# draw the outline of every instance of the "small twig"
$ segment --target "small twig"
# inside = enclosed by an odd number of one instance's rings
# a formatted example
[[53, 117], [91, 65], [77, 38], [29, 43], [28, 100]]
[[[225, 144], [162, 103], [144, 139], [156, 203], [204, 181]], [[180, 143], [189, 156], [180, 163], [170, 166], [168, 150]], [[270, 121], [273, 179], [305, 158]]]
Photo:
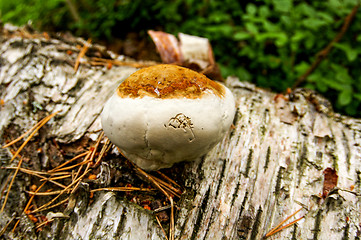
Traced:
[[125, 192], [134, 191], [145, 191], [150, 192], [155, 190], [153, 189], [146, 188], [130, 187], [109, 187], [105, 188], [102, 188], [90, 190], [90, 192], [105, 191], [127, 191]]
[[167, 235], [157, 215], [156, 217], [157, 223], [158, 223], [162, 231], [163, 232], [166, 239], [167, 240], [168, 240]]
[[11, 181], [9, 185], [7, 193], [5, 197], [4, 202], [3, 204], [0, 212], [4, 212], [3, 211], [7, 202], [10, 191], [16, 177], [17, 173], [18, 173], [22, 163], [23, 159], [22, 157], [19, 161], [17, 168], [14, 173]]
[[55, 195], [61, 193], [61, 190], [56, 190], [58, 191], [41, 192], [26, 191], [24, 191], [30, 195], [35, 196], [44, 196]]
[[72, 189], [69, 189], [69, 190], [71, 194], [77, 190], [80, 183], [81, 183], [81, 179], [80, 181], [77, 181], [75, 185]]
[[157, 213], [171, 208], [171, 206], [169, 205], [165, 206], [164, 206], [153, 210], [154, 213]]
[[355, 16], [357, 12], [359, 7], [359, 3], [354, 6], [354, 7], [347, 17], [346, 17], [343, 25], [340, 31], [330, 43], [322, 50], [316, 54], [316, 58], [315, 60], [305, 73], [299, 77], [293, 86], [292, 89], [294, 89], [300, 85], [301, 83], [305, 81], [307, 77], [311, 74], [326, 57], [329, 53], [333, 47], [335, 43], [339, 42], [348, 29], [350, 25], [351, 22]]
[[86, 43], [85, 43], [78, 56], [77, 57], [74, 67], [74, 70], [77, 71], [80, 64], [81, 57], [82, 58], [83, 58], [88, 49], [90, 45], [92, 40], [89, 38]]
[[73, 182], [73, 183], [66, 187], [65, 189], [61, 190], [61, 191], [57, 196], [47, 203], [36, 209], [31, 212], [32, 214], [43, 210], [50, 205], [57, 199], [65, 192], [69, 189], [70, 189], [73, 184], [75, 184], [75, 182]]

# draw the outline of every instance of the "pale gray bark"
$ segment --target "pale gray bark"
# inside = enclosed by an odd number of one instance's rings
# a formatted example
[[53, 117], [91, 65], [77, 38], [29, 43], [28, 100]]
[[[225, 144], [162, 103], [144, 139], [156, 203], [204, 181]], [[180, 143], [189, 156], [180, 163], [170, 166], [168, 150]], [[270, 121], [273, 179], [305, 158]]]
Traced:
[[[292, 219], [305, 215], [298, 223], [274, 235], [269, 239], [360, 239], [360, 233], [361, 151], [361, 124], [360, 120], [334, 114], [328, 110], [320, 111], [321, 104], [300, 91], [290, 102], [275, 94], [231, 77], [225, 82], [232, 90], [237, 101], [237, 111], [234, 127], [220, 143], [200, 161], [186, 164], [186, 190], [178, 204], [179, 209], [176, 216], [176, 239], [260, 239], [273, 227], [302, 206], [306, 207]], [[0, 46], [0, 99], [4, 100], [0, 113], [0, 140], [2, 145], [5, 140], [2, 132], [12, 124], [21, 133], [27, 130], [47, 113], [63, 110], [47, 124], [47, 138], [55, 137], [58, 142], [70, 143], [85, 136], [93, 138], [101, 127], [98, 118], [104, 103], [123, 79], [136, 70], [135, 68], [114, 66], [110, 69], [82, 64], [76, 73], [73, 68], [78, 51], [74, 44], [54, 39], [11, 37], [2, 34]], [[85, 239], [164, 239], [164, 235], [149, 212], [110, 193], [97, 194], [93, 203], [88, 206], [86, 185], [72, 197], [66, 213], [70, 217], [56, 220], [51, 227], [40, 234], [40, 238]], [[10, 195], [17, 204], [10, 202], [0, 216], [0, 229], [10, 220], [15, 206], [22, 209], [27, 202], [23, 191], [24, 182], [18, 179]], [[329, 167], [336, 169], [338, 176], [337, 190], [325, 198], [320, 197], [323, 191], [323, 170]], [[6, 230], [4, 237], [9, 238], [38, 238], [32, 224], [25, 215], [18, 228], [22, 230], [14, 234]], [[11, 155], [8, 150], [1, 150], [0, 158], [2, 166], [15, 164], [9, 162]], [[3, 187], [8, 171], [0, 170], [0, 180]], [[71, 50], [76, 54], [68, 55], [65, 50]], [[44, 166], [46, 162], [38, 162]]]

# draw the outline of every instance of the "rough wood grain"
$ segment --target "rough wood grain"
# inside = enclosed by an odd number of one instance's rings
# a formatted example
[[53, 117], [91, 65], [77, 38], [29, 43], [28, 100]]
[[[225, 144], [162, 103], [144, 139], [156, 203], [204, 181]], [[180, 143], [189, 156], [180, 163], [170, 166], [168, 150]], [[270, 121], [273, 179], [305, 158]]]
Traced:
[[[199, 162], [185, 164], [186, 190], [178, 204], [179, 208], [176, 219], [176, 239], [260, 239], [271, 229], [301, 207], [305, 207], [294, 218], [306, 216], [296, 224], [270, 237], [269, 239], [359, 239], [361, 233], [360, 220], [361, 168], [360, 164], [361, 150], [361, 124], [360, 120], [334, 114], [327, 109], [322, 112], [323, 100], [316, 98], [308, 92], [297, 91], [288, 100], [229, 76], [226, 83], [232, 90], [237, 100], [237, 111], [234, 126], [223, 140]], [[62, 110], [60, 114], [47, 124], [47, 138], [54, 138], [59, 142], [70, 143], [87, 135], [94, 139], [100, 126], [98, 117], [107, 98], [111, 95], [118, 84], [136, 69], [129, 67], [113, 66], [110, 70], [103, 66], [93, 66], [83, 63], [75, 73], [73, 67], [78, 49], [75, 45], [85, 41], [67, 42], [60, 39], [28, 38], [6, 34], [1, 34], [0, 45], [0, 98], [5, 102], [1, 105], [0, 118], [0, 144], [4, 143], [4, 131], [12, 124], [20, 134], [28, 129], [47, 113]], [[4, 238], [54, 239], [165, 239], [163, 234], [150, 213], [110, 193], [97, 194], [92, 204], [88, 204], [86, 186], [80, 194], [73, 194], [66, 213], [70, 218], [57, 219], [49, 229], [37, 234], [32, 223], [23, 215], [19, 228], [22, 232], [5, 232]], [[9, 203], [0, 218], [1, 230], [11, 218], [15, 208], [23, 209], [26, 202], [23, 188], [25, 179], [18, 179], [9, 196], [17, 201]], [[324, 187], [324, 172], [326, 168], [336, 169], [338, 177], [337, 187], [326, 196], [322, 196]], [[6, 149], [0, 151], [1, 166], [16, 165], [9, 162], [12, 154]], [[9, 172], [0, 169], [1, 190], [4, 185]], [[40, 158], [38, 165], [46, 166], [46, 158]], [[66, 50], [72, 50], [74, 54], [69, 55]]]

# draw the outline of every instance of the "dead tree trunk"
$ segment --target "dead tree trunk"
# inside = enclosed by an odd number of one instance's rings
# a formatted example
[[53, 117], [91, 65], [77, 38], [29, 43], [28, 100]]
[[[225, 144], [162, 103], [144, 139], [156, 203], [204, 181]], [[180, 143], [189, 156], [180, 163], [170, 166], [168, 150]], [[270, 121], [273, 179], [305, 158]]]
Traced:
[[[221, 142], [199, 162], [185, 164], [186, 174], [185, 191], [177, 205], [175, 239], [259, 239], [288, 216], [303, 207], [291, 220], [305, 216], [297, 223], [271, 236], [270, 239], [359, 239], [361, 234], [360, 219], [361, 168], [360, 164], [361, 146], [361, 121], [332, 113], [325, 101], [312, 92], [298, 91], [284, 97], [229, 77], [226, 83], [232, 90], [237, 100], [237, 111], [233, 128]], [[79, 50], [75, 43], [85, 44], [83, 40], [52, 39], [5, 30], [0, 37], [0, 97], [1, 101], [0, 122], [0, 144], [3, 145], [10, 130], [20, 135], [32, 126], [46, 114], [62, 110], [55, 118], [51, 120], [42, 134], [44, 153], [42, 157], [35, 153], [28, 166], [36, 167], [46, 166], [53, 156], [46, 140], [51, 139], [68, 144], [87, 136], [93, 139], [101, 128], [98, 117], [107, 98], [111, 96], [117, 85], [137, 69], [126, 66], [113, 66], [110, 70], [105, 66], [95, 66], [88, 63], [81, 64], [76, 73], [73, 67]], [[14, 234], [5, 225], [12, 220], [14, 211], [21, 212], [26, 202], [25, 188], [27, 176], [16, 178], [5, 209], [0, 216], [0, 227], [5, 238], [32, 239], [164, 239], [164, 235], [151, 213], [126, 200], [118, 198], [115, 193], [109, 192], [96, 195], [90, 205], [88, 192], [85, 184], [69, 202], [65, 214], [68, 218], [58, 218], [40, 233], [36, 233], [33, 223], [24, 214]], [[1, 166], [16, 166], [18, 160], [10, 162], [12, 154], [8, 149], [2, 149], [0, 153]], [[1, 190], [6, 194], [6, 182], [9, 170], [0, 169]], [[109, 54], [99, 47], [93, 46], [90, 50]]]

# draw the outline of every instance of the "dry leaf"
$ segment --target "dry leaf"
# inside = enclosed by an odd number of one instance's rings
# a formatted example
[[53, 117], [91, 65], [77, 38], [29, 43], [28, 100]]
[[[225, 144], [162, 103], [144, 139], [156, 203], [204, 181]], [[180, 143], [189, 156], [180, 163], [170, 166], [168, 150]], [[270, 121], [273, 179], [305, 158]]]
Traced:
[[336, 170], [335, 170], [331, 168], [326, 168], [323, 172], [324, 176], [323, 191], [322, 196], [325, 197], [327, 196], [329, 192], [337, 186], [338, 175], [337, 174]]
[[178, 41], [174, 35], [166, 33], [161, 31], [157, 31], [149, 30], [148, 33], [151, 37], [154, 42], [159, 53], [161, 57], [163, 63], [181, 63], [182, 61], [182, 56], [180, 50]]

